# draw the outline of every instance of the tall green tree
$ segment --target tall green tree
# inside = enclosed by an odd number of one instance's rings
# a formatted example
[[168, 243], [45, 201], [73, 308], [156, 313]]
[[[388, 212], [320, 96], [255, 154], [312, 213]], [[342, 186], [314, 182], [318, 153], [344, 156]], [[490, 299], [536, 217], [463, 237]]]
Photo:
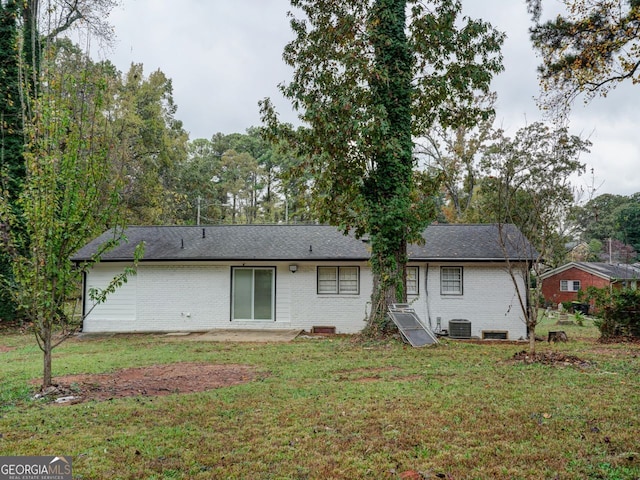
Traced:
[[25, 172], [22, 154], [24, 146], [24, 140], [22, 120], [22, 107], [20, 95], [20, 79], [19, 42], [20, 32], [17, 21], [19, 10], [19, 2], [9, 1], [4, 5], [0, 2], [0, 155], [1, 167], [5, 172], [6, 185], [4, 187], [12, 198], [17, 197]]
[[[628, 81], [636, 84], [640, 79], [640, 3], [636, 0], [563, 0], [567, 13], [544, 23], [537, 23], [531, 30], [531, 36], [534, 46], [540, 51], [543, 62], [539, 70], [545, 104], [551, 108], [559, 108], [561, 112], [567, 108], [579, 93], [585, 93], [589, 99], [598, 94], [605, 96], [609, 90], [621, 82]], [[534, 15], [534, 20], [539, 21], [543, 0], [528, 0], [529, 8]]]
[[226, 193], [223, 193], [219, 185], [219, 178], [221, 154], [216, 151], [212, 141], [200, 138], [190, 141], [187, 146], [187, 158], [177, 163], [174, 173], [173, 188], [182, 201], [177, 204], [176, 223], [192, 224], [209, 223], [220, 223], [223, 217], [222, 205], [226, 203]]
[[[274, 162], [273, 147], [260, 135], [260, 130], [254, 127], [249, 127], [245, 134], [234, 133], [228, 136], [230, 148], [222, 155], [226, 155], [231, 150], [239, 154], [247, 154], [255, 161], [247, 163], [248, 157], [241, 157], [246, 166], [240, 167], [247, 175], [247, 184], [242, 190], [248, 195], [245, 210], [245, 220], [249, 223], [270, 221], [273, 219], [274, 191], [278, 183], [278, 167]], [[229, 169], [228, 165], [224, 168]]]
[[317, 221], [317, 216], [313, 213], [312, 204], [311, 187], [313, 183], [313, 175], [307, 162], [297, 154], [296, 150], [286, 141], [279, 141], [273, 147], [273, 155], [277, 160], [273, 161], [277, 166], [279, 208], [275, 209], [273, 221], [284, 223], [312, 223]]
[[281, 183], [280, 173], [281, 173], [280, 157], [270, 143], [262, 136], [259, 128], [251, 127], [246, 130], [246, 136], [251, 142], [251, 147], [248, 151], [257, 162], [257, 168], [253, 178], [254, 182], [253, 186], [252, 213], [252, 222], [260, 221], [265, 222], [274, 222], [276, 217], [277, 191]]
[[295, 38], [285, 49], [283, 60], [294, 68], [293, 80], [280, 88], [299, 113], [304, 127], [295, 131], [278, 124], [276, 113], [268, 99], [261, 103], [266, 131], [278, 138], [288, 138], [308, 164], [313, 175], [315, 210], [321, 220], [370, 237], [372, 266], [374, 274], [373, 306], [368, 325], [374, 331], [385, 328], [386, 304], [406, 299], [405, 286], [406, 247], [407, 241], [419, 241], [421, 233], [430, 220], [427, 205], [419, 202], [413, 175], [414, 160], [412, 136], [424, 133], [436, 119], [444, 126], [471, 125], [490, 114], [473, 103], [475, 94], [488, 91], [492, 75], [503, 69], [499, 52], [503, 36], [485, 22], [460, 17], [462, 4], [454, 0], [415, 1], [397, 0], [316, 1], [292, 0], [291, 4], [303, 16], [290, 19]]
[[[17, 200], [21, 192], [26, 172], [23, 149], [26, 139], [24, 129], [25, 114], [32, 115], [34, 110], [30, 100], [38, 97], [41, 86], [39, 71], [43, 46], [52, 44], [64, 33], [81, 25], [83, 30], [99, 40], [110, 41], [113, 32], [105, 20], [112, 7], [116, 4], [116, 0], [77, 0], [70, 2], [63, 0], [0, 0], [0, 168], [3, 172], [3, 187], [18, 215]], [[7, 296], [8, 292], [0, 287], [0, 319], [14, 317], [16, 307]], [[5, 252], [0, 252], [0, 274], [11, 275], [9, 262]], [[46, 24], [45, 30], [39, 27]], [[14, 224], [13, 229], [19, 228]]]
[[[21, 33], [18, 27], [19, 5], [18, 1], [0, 2], [0, 174], [3, 181], [2, 188], [13, 202], [17, 199], [25, 174], [23, 154], [24, 140], [20, 94], [19, 45], [19, 38]], [[8, 291], [0, 286], [0, 320], [14, 320], [16, 312], [16, 307], [10, 296]], [[0, 276], [11, 276], [11, 262], [10, 257], [3, 249], [0, 253]]]
[[[120, 153], [118, 139], [113, 136], [107, 113], [113, 112], [113, 92], [109, 90], [110, 73], [104, 70], [105, 64], [94, 65], [86, 56], [83, 63], [60, 61], [61, 50], [52, 45], [44, 50], [38, 72], [39, 96], [30, 99], [30, 110], [25, 114], [27, 141], [24, 154], [26, 170], [25, 181], [17, 200], [18, 210], [14, 208], [4, 190], [0, 196], [0, 212], [9, 225], [2, 245], [12, 258], [13, 274], [9, 287], [22, 316], [31, 322], [39, 346], [43, 352], [43, 388], [52, 384], [52, 353], [54, 348], [68, 337], [80, 324], [81, 312], [77, 307], [70, 310], [70, 301], [76, 297], [83, 273], [98, 257], [77, 269], [69, 259], [82, 245], [108, 227], [118, 226], [121, 185], [111, 175], [111, 163]], [[113, 281], [118, 282], [126, 281], [126, 272]], [[114, 235], [114, 242], [121, 239]]]
[[[573, 214], [574, 221], [581, 234], [582, 239], [587, 242], [596, 241], [603, 245], [603, 258], [626, 262], [635, 261], [635, 253], [629, 254], [632, 250], [636, 252], [640, 250], [640, 198], [640, 194], [636, 193], [630, 196], [603, 194], [591, 199], [583, 205], [575, 207]], [[612, 246], [619, 246], [613, 249]]]
[[182, 126], [182, 122], [175, 118], [177, 107], [173, 99], [172, 81], [158, 69], [145, 78], [142, 64], [132, 64], [129, 70], [121, 81], [118, 94], [118, 115], [111, 124], [115, 134], [127, 145], [115, 168], [123, 173], [127, 180], [123, 196], [129, 223], [144, 225], [148, 224], [171, 223], [175, 220], [174, 211], [177, 203], [181, 201], [172, 188], [172, 181], [176, 165], [186, 158], [188, 136]]
[[583, 205], [579, 206], [574, 209], [574, 220], [582, 235], [582, 239], [586, 241], [590, 241], [594, 239], [604, 242], [611, 238], [616, 238], [618, 230], [616, 215], [616, 210], [628, 203], [628, 198], [622, 195], [608, 194], [603, 194], [591, 199]]
[[235, 222], [274, 222], [279, 218], [282, 163], [284, 158], [277, 153], [270, 143], [263, 139], [258, 128], [248, 128], [246, 133], [216, 134], [210, 139], [196, 139], [189, 142], [187, 159], [178, 163], [175, 174], [175, 189], [183, 198], [186, 209], [180, 213], [181, 221], [189, 223], [198, 217], [197, 210], [203, 222], [216, 223], [224, 221]]
[[[535, 330], [538, 323], [538, 312], [541, 295], [541, 283], [536, 283], [533, 293], [529, 287], [520, 291], [517, 279], [523, 279], [528, 284], [530, 268], [537, 277], [543, 272], [545, 267], [564, 260], [564, 244], [567, 239], [563, 236], [563, 223], [574, 202], [574, 194], [570, 179], [572, 175], [583, 172], [584, 166], [579, 160], [580, 154], [589, 150], [589, 142], [569, 134], [565, 128], [554, 129], [537, 121], [519, 130], [512, 139], [504, 136], [487, 150], [482, 160], [486, 178], [482, 186], [482, 197], [485, 218], [500, 225], [515, 224], [538, 252], [531, 264], [506, 262], [518, 295], [517, 301], [528, 329], [530, 354], [535, 354]], [[510, 243], [519, 240], [500, 235], [505, 251], [519, 251], [522, 258], [533, 258], [528, 243]]]
[[617, 224], [621, 233], [620, 240], [633, 247], [636, 251], [640, 252], [640, 202], [638, 200], [637, 196], [635, 201], [631, 201], [617, 210], [616, 215]]
[[227, 205], [230, 212], [230, 219], [232, 224], [241, 223], [253, 223], [255, 216], [256, 180], [260, 173], [257, 161], [246, 151], [241, 153], [231, 149], [223, 154], [221, 160], [221, 184], [224, 188], [229, 204]]
[[[444, 195], [444, 199], [441, 210], [445, 220], [451, 223], [478, 223], [480, 213], [477, 207], [478, 190], [482, 181], [482, 173], [480, 169], [480, 160], [482, 152], [494, 137], [495, 133], [493, 125], [496, 115], [492, 115], [486, 119], [479, 122], [476, 126], [470, 127], [463, 125], [445, 129], [436, 122], [417, 144], [416, 151], [424, 160], [426, 170], [440, 176]], [[484, 104], [486, 109], [491, 109], [496, 99], [495, 93], [477, 99], [479, 104]]]

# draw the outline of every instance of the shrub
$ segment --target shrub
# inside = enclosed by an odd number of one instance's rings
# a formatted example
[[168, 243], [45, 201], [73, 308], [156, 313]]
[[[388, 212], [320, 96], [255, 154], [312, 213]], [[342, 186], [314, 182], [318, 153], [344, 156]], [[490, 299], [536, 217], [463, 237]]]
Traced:
[[566, 302], [561, 302], [563, 307], [563, 310], [566, 312], [572, 312], [573, 310], [573, 302], [571, 301], [564, 301]]
[[608, 288], [598, 289], [594, 287], [590, 287], [583, 293], [582, 298], [593, 302], [596, 321], [593, 323], [600, 329], [601, 337], [627, 336], [640, 337], [640, 291], [629, 289], [617, 289], [609, 290]]

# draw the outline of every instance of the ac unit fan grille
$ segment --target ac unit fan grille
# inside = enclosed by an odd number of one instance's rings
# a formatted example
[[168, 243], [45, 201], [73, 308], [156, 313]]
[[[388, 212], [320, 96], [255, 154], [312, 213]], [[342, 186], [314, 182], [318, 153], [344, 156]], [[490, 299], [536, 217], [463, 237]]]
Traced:
[[471, 324], [470, 320], [460, 319], [449, 320], [449, 336], [452, 338], [457, 338], [462, 339], [471, 338]]

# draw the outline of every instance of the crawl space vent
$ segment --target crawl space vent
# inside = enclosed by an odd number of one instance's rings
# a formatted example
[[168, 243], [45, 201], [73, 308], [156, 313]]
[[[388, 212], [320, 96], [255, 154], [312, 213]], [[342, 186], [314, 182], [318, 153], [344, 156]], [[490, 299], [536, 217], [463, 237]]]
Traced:
[[507, 340], [508, 338], [508, 332], [506, 331], [493, 331], [489, 330], [491, 331], [482, 331], [482, 339], [491, 340]]

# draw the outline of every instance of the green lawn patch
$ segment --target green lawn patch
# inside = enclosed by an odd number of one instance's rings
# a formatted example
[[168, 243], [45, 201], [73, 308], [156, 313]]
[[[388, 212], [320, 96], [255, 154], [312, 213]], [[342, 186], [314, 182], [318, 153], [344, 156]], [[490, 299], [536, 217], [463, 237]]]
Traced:
[[[638, 434], [640, 430], [640, 345], [600, 344], [588, 319], [583, 327], [566, 328], [569, 342], [553, 344], [539, 341], [537, 350], [581, 358], [588, 365], [527, 363], [514, 360], [514, 355], [527, 346], [494, 342], [487, 344], [446, 341], [435, 347], [416, 349], [400, 342], [359, 343], [348, 337], [305, 338], [288, 343], [259, 344], [170, 341], [159, 335], [119, 335], [95, 339], [73, 339], [54, 350], [54, 375], [106, 374], [139, 367], [183, 364], [242, 365], [257, 373], [242, 383], [187, 394], [139, 395], [62, 406], [30, 399], [41, 370], [41, 354], [30, 337], [4, 333], [0, 345], [13, 347], [0, 351], [1, 394], [0, 441], [1, 455], [71, 455], [76, 479], [126, 478], [141, 479], [243, 479], [440, 478], [463, 479], [631, 479], [640, 477]], [[546, 319], [539, 330], [555, 328]]]

